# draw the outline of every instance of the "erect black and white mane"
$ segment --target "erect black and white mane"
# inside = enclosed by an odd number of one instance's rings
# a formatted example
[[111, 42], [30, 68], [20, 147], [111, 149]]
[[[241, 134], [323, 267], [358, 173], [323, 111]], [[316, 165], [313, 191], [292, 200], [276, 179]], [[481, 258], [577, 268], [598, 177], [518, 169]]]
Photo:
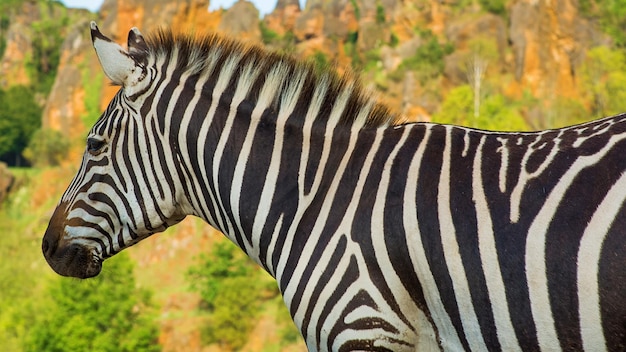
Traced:
[[[200, 36], [186, 33], [175, 33], [168, 29], [160, 29], [146, 37], [147, 61], [162, 62], [164, 69], [177, 71], [187, 75], [204, 74], [213, 74], [231, 59], [236, 58], [237, 67], [232, 76], [237, 77], [243, 75], [256, 78], [247, 97], [253, 106], [270, 70], [278, 68], [281, 72], [281, 80], [275, 83], [279, 85], [274, 103], [277, 104], [282, 100], [293, 98], [293, 92], [288, 89], [293, 86], [286, 83], [296, 80], [305, 80], [300, 95], [312, 98], [318, 83], [327, 86], [327, 97], [336, 97], [347, 90], [351, 91], [347, 97], [346, 108], [337, 123], [345, 125], [360, 125], [364, 127], [378, 127], [399, 124], [399, 117], [384, 104], [379, 101], [373, 92], [363, 86], [359, 78], [348, 69], [341, 75], [332, 67], [320, 67], [310, 60], [299, 60], [288, 54], [270, 51], [257, 45], [241, 42], [224, 35], [213, 33]], [[320, 115], [327, 116], [332, 106], [324, 103], [322, 108], [329, 111], [321, 111]], [[370, 105], [366, 117], [358, 114], [365, 105]], [[254, 72], [243, 72], [247, 68], [252, 68]], [[307, 114], [294, 114], [294, 116], [301, 115], [304, 119]], [[172, 62], [176, 63], [169, 67]]]

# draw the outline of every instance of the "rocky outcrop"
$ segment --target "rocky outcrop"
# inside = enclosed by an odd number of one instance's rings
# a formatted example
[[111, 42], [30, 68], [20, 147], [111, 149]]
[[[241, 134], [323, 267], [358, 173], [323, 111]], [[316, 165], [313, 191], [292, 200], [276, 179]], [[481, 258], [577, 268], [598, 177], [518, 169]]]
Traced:
[[[558, 95], [576, 98], [576, 73], [586, 49], [604, 40], [592, 23], [578, 14], [575, 0], [514, 0], [507, 6], [507, 18], [483, 12], [476, 3], [460, 11], [448, 2], [429, 0], [418, 2], [403, 0], [308, 0], [303, 10], [297, 0], [279, 0], [275, 10], [263, 19], [266, 28], [281, 36], [290, 35], [295, 45], [295, 52], [301, 56], [322, 53], [339, 67], [349, 67], [355, 57], [377, 49], [380, 57], [379, 66], [385, 74], [393, 72], [403, 60], [410, 58], [423, 43], [418, 32], [429, 30], [443, 43], [451, 43], [455, 48], [453, 53], [445, 57], [445, 70], [439, 97], [425, 94], [419, 82], [409, 75], [396, 82], [384, 81], [393, 108], [400, 110], [434, 111], [446, 89], [467, 81], [467, 59], [472, 50], [471, 43], [481, 38], [488, 38], [496, 53], [489, 63], [489, 69], [499, 74], [510, 73], [507, 94], [514, 96], [527, 91], [540, 98]], [[208, 0], [173, 1], [169, 0], [105, 0], [99, 15], [99, 26], [117, 42], [125, 42], [129, 28], [135, 26], [146, 33], [158, 27], [171, 27], [176, 31], [193, 31], [200, 34], [209, 31], [225, 32], [240, 38], [257, 42], [261, 40], [258, 10], [248, 1], [240, 0], [227, 10], [208, 11]], [[95, 56], [90, 48], [87, 26], [83, 23], [76, 23], [77, 33], [70, 35], [63, 46], [59, 76], [45, 110], [44, 125], [73, 134], [84, 127], [77, 117], [85, 113], [84, 97], [88, 94], [82, 90], [83, 70], [99, 70]], [[23, 52], [18, 46], [28, 46], [28, 37], [20, 37], [21, 30], [16, 29], [6, 51]], [[118, 88], [103, 84], [99, 110], [104, 108]], [[18, 81], [27, 76], [18, 70], [2, 76], [5, 80]], [[16, 53], [2, 62], [3, 67], [11, 67], [22, 58]]]
[[89, 28], [89, 17], [75, 24], [74, 28], [66, 38], [61, 48], [61, 57], [57, 75], [52, 89], [44, 108], [42, 126], [46, 128], [62, 131], [69, 136], [77, 136], [84, 132], [89, 126], [85, 126], [81, 117], [85, 115], [87, 109], [85, 103], [86, 97], [85, 82], [90, 82], [94, 72], [98, 72], [96, 63], [90, 55], [91, 41], [85, 28]]
[[11, 85], [26, 85], [30, 84], [30, 79], [26, 71], [26, 65], [22, 65], [32, 50], [31, 37], [28, 33], [28, 24], [21, 23], [17, 22], [12, 24], [9, 28], [6, 37], [6, 47], [4, 55], [0, 63], [0, 88], [6, 88]]
[[[50, 43], [52, 37], [58, 36], [62, 37], [68, 34], [68, 28], [58, 25], [53, 27], [50, 23], [56, 21], [61, 22], [74, 23], [88, 14], [87, 10], [68, 9], [57, 2], [23, 1], [18, 9], [11, 9], [9, 26], [5, 35], [6, 47], [0, 62], [0, 88], [4, 89], [10, 86], [17, 85], [28, 86], [37, 82], [32, 82], [33, 77], [28, 71], [34, 56], [33, 44], [39, 40], [40, 43]], [[61, 32], [50, 33], [46, 32], [47, 27], [52, 27]], [[42, 59], [42, 63], [49, 64], [46, 60]], [[52, 69], [50, 66], [45, 69]]]
[[590, 22], [583, 18], [578, 12], [576, 0], [519, 0], [514, 3], [510, 10], [510, 27], [509, 34], [514, 56], [514, 74], [516, 79], [517, 91], [525, 89], [532, 91], [535, 95], [544, 97], [556, 95], [577, 98], [575, 75], [576, 70], [583, 59], [586, 49], [594, 45], [601, 38]]
[[224, 13], [221, 21], [218, 27], [218, 31], [238, 38], [242, 40], [246, 40], [254, 42], [259, 42], [261, 38], [261, 34], [259, 24], [259, 11], [251, 2], [244, 0], [239, 0], [229, 9]]
[[281, 36], [285, 35], [287, 33], [293, 33], [296, 21], [301, 12], [300, 4], [298, 0], [278, 0], [276, 7], [273, 11], [265, 16], [263, 20], [267, 28]]

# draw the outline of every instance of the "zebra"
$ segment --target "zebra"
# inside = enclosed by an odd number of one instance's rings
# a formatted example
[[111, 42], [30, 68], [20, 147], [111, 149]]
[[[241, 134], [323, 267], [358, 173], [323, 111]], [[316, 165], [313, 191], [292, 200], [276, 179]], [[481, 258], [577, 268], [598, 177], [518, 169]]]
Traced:
[[407, 123], [355, 77], [215, 34], [193, 36], [162, 29], [144, 38], [136, 27], [129, 30], [127, 50], [102, 34], [92, 21], [91, 39], [104, 73], [120, 89], [88, 134], [81, 166], [56, 207], [42, 241], [42, 251], [49, 265], [60, 275], [85, 278], [98, 275], [105, 259], [192, 214], [218, 229], [275, 278], [286, 305], [310, 351], [430, 351], [624, 350], [626, 343], [626, 209], [626, 114], [563, 128], [525, 133], [488, 131], [423, 122]]

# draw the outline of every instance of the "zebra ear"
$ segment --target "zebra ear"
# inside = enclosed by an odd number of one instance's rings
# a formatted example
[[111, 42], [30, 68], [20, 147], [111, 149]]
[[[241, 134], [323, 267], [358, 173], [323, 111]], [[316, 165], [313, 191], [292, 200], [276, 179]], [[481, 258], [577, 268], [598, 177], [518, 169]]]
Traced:
[[137, 62], [145, 65], [147, 58], [148, 51], [148, 47], [145, 41], [143, 36], [137, 28], [133, 27], [129, 32], [127, 44], [129, 49], [129, 55]]
[[106, 76], [116, 85], [121, 85], [126, 88], [131, 88], [137, 85], [146, 76], [145, 63], [147, 52], [147, 47], [143, 38], [137, 29], [133, 28], [129, 34], [129, 44], [130, 52], [126, 50], [116, 43], [102, 34], [93, 20], [91, 23], [91, 32], [92, 42], [99, 60]]

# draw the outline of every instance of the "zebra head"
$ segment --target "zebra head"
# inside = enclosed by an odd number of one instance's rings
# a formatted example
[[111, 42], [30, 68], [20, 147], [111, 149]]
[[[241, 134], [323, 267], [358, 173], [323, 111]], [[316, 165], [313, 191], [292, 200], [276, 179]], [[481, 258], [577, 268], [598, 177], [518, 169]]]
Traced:
[[80, 168], [54, 212], [42, 242], [42, 250], [49, 265], [60, 275], [84, 278], [98, 275], [104, 259], [135, 243], [180, 221], [185, 217], [180, 211], [177, 191], [173, 188], [177, 181], [173, 174], [151, 171], [161, 165], [164, 156], [171, 156], [174, 152], [159, 133], [145, 133], [151, 128], [141, 108], [153, 89], [155, 61], [149, 58], [147, 45], [141, 33], [134, 27], [128, 34], [128, 51], [101, 34], [96, 24], [91, 22], [92, 41], [103, 70], [109, 79], [121, 88], [89, 133], [83, 158]]

